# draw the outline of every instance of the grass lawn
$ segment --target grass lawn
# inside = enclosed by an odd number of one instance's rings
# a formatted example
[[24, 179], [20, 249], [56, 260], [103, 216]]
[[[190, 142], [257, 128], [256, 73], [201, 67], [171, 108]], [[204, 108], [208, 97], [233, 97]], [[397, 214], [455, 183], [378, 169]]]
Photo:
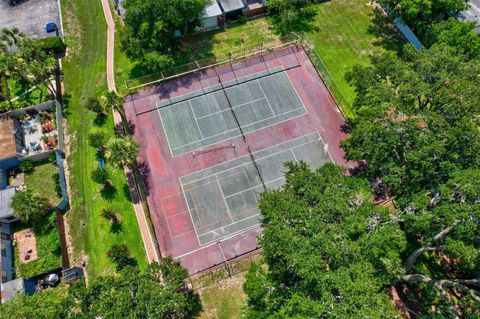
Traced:
[[[122, 170], [112, 170], [111, 180], [116, 191], [107, 195], [101, 193], [101, 186], [91, 181], [91, 172], [97, 167], [96, 150], [87, 144], [88, 133], [94, 129], [103, 131], [110, 137], [114, 137], [114, 126], [111, 114], [105, 121], [96, 121], [94, 114], [84, 109], [83, 102], [89, 97], [103, 93], [106, 89], [106, 25], [100, 0], [61, 0], [63, 19], [65, 26], [66, 42], [69, 47], [68, 57], [63, 61], [64, 82], [68, 103], [66, 110], [68, 123], [69, 155], [68, 159], [71, 191], [71, 210], [67, 215], [72, 243], [74, 247], [74, 257], [78, 258], [84, 254], [88, 256], [87, 269], [90, 280], [96, 276], [113, 272], [114, 266], [105, 255], [113, 243], [125, 243], [143, 270], [146, 266], [147, 262], [143, 244], [124, 175]], [[112, 232], [110, 225], [100, 214], [102, 208], [111, 208], [120, 213], [122, 226], [121, 231]]]
[[29, 174], [25, 174], [25, 184], [27, 188], [44, 196], [48, 198], [50, 205], [53, 207], [57, 205], [61, 199], [58, 181], [59, 176], [58, 173], [58, 167], [52, 163], [48, 162], [44, 162], [39, 164], [35, 165], [33, 172]]
[[199, 293], [201, 298], [203, 310], [198, 319], [235, 319], [242, 318], [241, 313], [243, 308], [246, 304], [246, 296], [243, 290], [242, 286], [245, 280], [246, 272], [239, 273], [231, 278], [227, 278], [200, 290]]
[[15, 266], [17, 277], [31, 277], [56, 268], [61, 267], [61, 256], [59, 235], [56, 226], [56, 212], [51, 212], [36, 224], [16, 223], [12, 230], [15, 232], [28, 228], [32, 228], [35, 235], [37, 255], [39, 257], [35, 260], [24, 264], [20, 264], [18, 246], [15, 246]]
[[[199, 60], [209, 58], [213, 58], [218, 61], [223, 61], [229, 59], [229, 52], [237, 52], [245, 48], [270, 42], [279, 38], [272, 30], [269, 21], [265, 18], [261, 18], [242, 23], [233, 23], [227, 26], [226, 30], [214, 30], [200, 33], [184, 39], [184, 52], [176, 57], [176, 65], [180, 65], [192, 62], [194, 59]], [[123, 86], [124, 82], [133, 79], [137, 78], [149, 73], [128, 58], [120, 49], [120, 36], [123, 26], [119, 22], [118, 16], [114, 13], [117, 31], [115, 51], [115, 73], [117, 85], [119, 87]]]
[[374, 9], [370, 6], [368, 1], [360, 0], [334, 0], [315, 5], [317, 9], [317, 14], [314, 24], [318, 29], [307, 34], [315, 46], [316, 51], [318, 52], [344, 96], [348, 104], [352, 104], [355, 97], [355, 93], [353, 87], [346, 81], [345, 76], [347, 72], [351, 70], [354, 65], [368, 65], [369, 61], [369, 55], [382, 51], [383, 49], [378, 43], [374, 30], [373, 15]]

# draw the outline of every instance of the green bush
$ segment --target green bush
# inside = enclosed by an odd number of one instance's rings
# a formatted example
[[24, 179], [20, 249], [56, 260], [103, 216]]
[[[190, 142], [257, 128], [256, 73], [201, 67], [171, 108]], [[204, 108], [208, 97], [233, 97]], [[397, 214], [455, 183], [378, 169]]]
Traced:
[[32, 173], [34, 169], [34, 165], [32, 161], [28, 160], [24, 160], [20, 162], [19, 167], [22, 172], [27, 173]]
[[105, 168], [102, 168], [98, 167], [92, 172], [91, 176], [93, 181], [100, 184], [105, 184], [109, 181], [110, 175], [109, 171]]
[[28, 189], [26, 191], [18, 192], [13, 196], [10, 205], [13, 210], [13, 214], [24, 222], [30, 222], [35, 223], [40, 220], [46, 215], [49, 211], [50, 206], [47, 199], [41, 195]]
[[93, 131], [95, 132], [91, 132], [88, 136], [88, 140], [90, 145], [91, 146], [98, 149], [99, 148], [103, 147], [106, 143], [106, 139], [107, 137], [105, 133], [106, 132], [100, 131]]
[[61, 54], [65, 53], [67, 47], [66, 45], [60, 37], [49, 37], [47, 38], [39, 39], [38, 41], [40, 45], [40, 48], [48, 52], [53, 52], [57, 54]]
[[107, 255], [116, 265], [117, 272], [128, 266], [134, 266], [138, 265], [136, 259], [131, 256], [128, 247], [124, 244], [113, 244], [110, 249], [107, 253]]

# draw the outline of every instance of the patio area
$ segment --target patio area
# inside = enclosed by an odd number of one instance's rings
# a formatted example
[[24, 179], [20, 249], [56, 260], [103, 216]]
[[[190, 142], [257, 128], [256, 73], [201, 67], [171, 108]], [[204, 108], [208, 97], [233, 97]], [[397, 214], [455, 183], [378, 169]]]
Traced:
[[54, 113], [49, 111], [41, 111], [40, 113], [27, 115], [19, 119], [24, 133], [24, 143], [25, 147], [21, 152], [23, 156], [28, 156], [52, 150], [56, 148], [58, 143], [57, 134], [57, 130], [54, 117]]

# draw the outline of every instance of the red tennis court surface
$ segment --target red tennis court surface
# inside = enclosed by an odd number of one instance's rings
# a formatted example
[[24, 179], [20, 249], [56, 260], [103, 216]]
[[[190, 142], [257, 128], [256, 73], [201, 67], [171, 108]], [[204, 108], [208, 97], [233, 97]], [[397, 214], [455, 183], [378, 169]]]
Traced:
[[342, 130], [344, 119], [308, 57], [301, 48], [291, 47], [284, 50], [233, 64], [188, 75], [144, 90], [126, 97], [125, 108], [128, 120], [140, 145], [139, 161], [147, 191], [148, 201], [157, 239], [163, 256], [170, 255], [180, 262], [193, 274], [258, 249], [257, 237], [261, 232], [259, 225], [260, 214], [256, 205], [259, 193], [266, 189], [279, 187], [282, 182], [282, 162], [289, 160], [305, 160], [315, 168], [328, 160], [345, 166], [344, 155], [338, 144], [346, 136]]

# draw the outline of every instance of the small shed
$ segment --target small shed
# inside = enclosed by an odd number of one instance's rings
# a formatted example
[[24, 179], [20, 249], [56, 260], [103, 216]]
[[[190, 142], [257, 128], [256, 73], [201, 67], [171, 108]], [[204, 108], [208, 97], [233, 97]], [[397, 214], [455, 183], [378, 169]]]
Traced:
[[227, 20], [236, 20], [239, 16], [243, 14], [242, 10], [246, 7], [245, 3], [241, 0], [219, 0], [219, 3]]
[[15, 188], [5, 188], [7, 189], [0, 190], [0, 222], [6, 223], [10, 223], [17, 220], [13, 215], [13, 211], [10, 205], [12, 197], [15, 195]]
[[219, 5], [216, 1], [211, 1], [206, 7], [201, 17], [202, 27], [199, 27], [198, 30], [205, 30], [217, 28], [219, 25], [219, 18], [222, 14], [222, 11]]

